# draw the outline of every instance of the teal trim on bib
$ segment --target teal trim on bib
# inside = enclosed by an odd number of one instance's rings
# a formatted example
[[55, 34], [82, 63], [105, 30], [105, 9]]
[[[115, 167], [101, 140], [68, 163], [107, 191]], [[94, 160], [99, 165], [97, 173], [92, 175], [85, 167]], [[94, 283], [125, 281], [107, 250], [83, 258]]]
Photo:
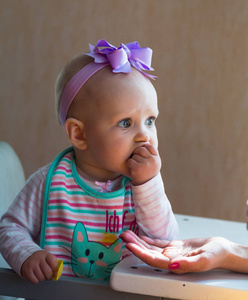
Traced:
[[44, 195], [43, 204], [43, 209], [42, 224], [41, 231], [40, 246], [43, 250], [44, 249], [45, 237], [46, 230], [47, 216], [48, 201], [49, 197], [51, 182], [54, 172], [54, 171], [60, 162], [63, 157], [68, 153], [74, 151], [72, 146], [62, 151], [55, 159], [52, 163], [48, 171], [46, 179]]

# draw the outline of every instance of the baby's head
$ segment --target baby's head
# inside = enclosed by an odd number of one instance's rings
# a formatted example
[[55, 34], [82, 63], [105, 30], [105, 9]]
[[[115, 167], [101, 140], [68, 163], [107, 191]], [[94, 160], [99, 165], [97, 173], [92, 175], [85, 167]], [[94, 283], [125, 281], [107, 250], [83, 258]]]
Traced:
[[143, 72], [149, 70], [154, 70], [150, 67], [151, 63], [152, 51], [150, 48], [141, 48], [137, 42], [130, 43], [125, 45], [123, 43], [118, 49], [105, 41], [100, 39], [94, 48], [91, 44], [90, 47], [91, 53], [80, 54], [69, 61], [60, 73], [56, 81], [55, 88], [55, 93], [56, 111], [60, 122], [63, 126], [67, 118], [74, 100], [79, 92], [86, 84], [93, 75], [104, 67], [108, 66], [114, 74], [122, 73], [126, 74], [130, 73], [133, 68], [134, 67], [146, 76], [154, 79], [156, 77]]
[[[73, 77], [75, 75], [84, 67], [94, 60], [90, 57], [82, 53], [76, 56], [67, 63], [61, 71], [58, 76], [55, 85], [55, 106], [56, 112], [58, 119], [61, 124], [60, 114], [59, 116], [61, 100], [63, 92], [66, 86]], [[69, 108], [68, 111], [69, 113]]]
[[[83, 54], [76, 57], [67, 64], [58, 77], [56, 84], [56, 104], [60, 122], [64, 127], [71, 142], [75, 149], [76, 159], [83, 161], [84, 169], [88, 174], [87, 164], [102, 170], [110, 170], [116, 174], [125, 174], [125, 164], [132, 154], [135, 148], [145, 143], [150, 143], [157, 147], [157, 136], [154, 122], [158, 114], [156, 91], [148, 78], [152, 76], [145, 73], [140, 69], [150, 70], [151, 54], [151, 48], [140, 48], [137, 43], [122, 45], [118, 50], [101, 39], [95, 48], [90, 46], [91, 53], [87, 55]], [[83, 157], [79, 158], [83, 150]], [[109, 174], [108, 178], [113, 177]]]

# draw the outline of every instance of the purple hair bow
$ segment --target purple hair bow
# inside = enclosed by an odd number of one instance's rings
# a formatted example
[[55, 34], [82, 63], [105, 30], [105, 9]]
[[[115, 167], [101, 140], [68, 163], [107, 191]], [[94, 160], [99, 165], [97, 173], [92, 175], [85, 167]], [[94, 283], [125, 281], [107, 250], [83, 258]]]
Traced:
[[145, 73], [144, 70], [155, 70], [151, 66], [152, 53], [152, 49], [147, 47], [141, 48], [138, 42], [134, 42], [126, 44], [121, 44], [119, 48], [117, 48], [106, 41], [106, 40], [100, 39], [95, 46], [89, 44], [90, 52], [85, 54], [94, 58], [95, 63], [109, 63], [112, 67], [114, 73], [127, 73], [131, 72], [131, 65], [141, 72], [141, 73], [150, 78], [154, 79], [158, 76], [155, 76]]

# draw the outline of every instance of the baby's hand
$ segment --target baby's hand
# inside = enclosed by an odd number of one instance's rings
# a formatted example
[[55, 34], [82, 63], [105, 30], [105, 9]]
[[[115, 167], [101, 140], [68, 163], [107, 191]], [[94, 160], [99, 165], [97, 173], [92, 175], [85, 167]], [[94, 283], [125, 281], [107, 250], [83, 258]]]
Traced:
[[140, 185], [148, 181], [158, 174], [160, 170], [161, 166], [161, 160], [157, 149], [152, 145], [148, 143], [147, 143], [135, 149], [131, 158], [127, 161], [127, 165], [133, 185]]
[[27, 279], [32, 283], [37, 283], [46, 280], [51, 280], [53, 276], [54, 272], [56, 272], [57, 268], [57, 257], [52, 254], [46, 251], [42, 250], [41, 250], [32, 254], [23, 264], [21, 268], [21, 273], [23, 277]]

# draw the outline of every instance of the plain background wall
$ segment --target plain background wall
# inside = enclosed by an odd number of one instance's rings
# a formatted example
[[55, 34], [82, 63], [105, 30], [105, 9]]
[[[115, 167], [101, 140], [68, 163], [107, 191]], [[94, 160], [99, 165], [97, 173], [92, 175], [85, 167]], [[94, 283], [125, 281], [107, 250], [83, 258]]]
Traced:
[[38, 168], [50, 162], [61, 150], [69, 145], [64, 132], [57, 122], [54, 111], [54, 83], [57, 75], [65, 63], [73, 56], [81, 52], [88, 51], [88, 43], [94, 44], [102, 37], [117, 46], [122, 42], [138, 41], [142, 47], [149, 46], [154, 50], [153, 67], [158, 78], [154, 83], [158, 93], [160, 113], [158, 122], [159, 148], [163, 162], [162, 173], [167, 193], [175, 212], [194, 215], [241, 221], [245, 221], [245, 203], [248, 196], [248, 28], [248, 0], [242, 0], [108, 0], [42, 0], [0, 0], [0, 55], [1, 59], [0, 80], [0, 140], [10, 143], [20, 157], [27, 177]]

